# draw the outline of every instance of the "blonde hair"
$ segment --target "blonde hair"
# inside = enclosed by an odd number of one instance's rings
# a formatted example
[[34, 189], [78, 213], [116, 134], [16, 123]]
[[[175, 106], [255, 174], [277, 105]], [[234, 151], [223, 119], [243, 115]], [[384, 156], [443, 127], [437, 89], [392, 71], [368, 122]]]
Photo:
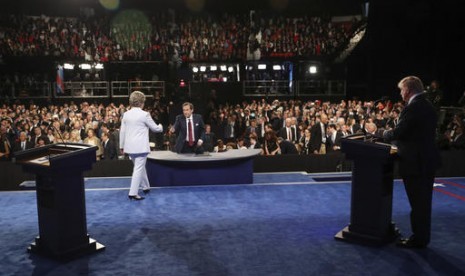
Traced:
[[145, 102], [146, 98], [144, 94], [142, 92], [138, 91], [135, 91], [131, 93], [129, 100], [129, 104], [133, 107], [142, 107], [142, 106]]
[[414, 76], [408, 76], [404, 78], [398, 83], [398, 88], [401, 89], [405, 87], [410, 90], [413, 91], [414, 94], [416, 94], [424, 92], [424, 87], [422, 82], [418, 77]]

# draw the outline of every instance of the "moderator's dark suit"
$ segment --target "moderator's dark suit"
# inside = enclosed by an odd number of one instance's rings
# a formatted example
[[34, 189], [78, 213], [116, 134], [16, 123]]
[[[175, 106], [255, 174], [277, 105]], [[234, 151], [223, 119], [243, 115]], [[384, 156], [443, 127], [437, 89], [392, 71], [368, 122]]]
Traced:
[[399, 121], [395, 129], [386, 133], [385, 137], [388, 142], [392, 140], [398, 148], [399, 172], [403, 179], [406, 191], [411, 207], [411, 224], [414, 240], [419, 243], [428, 244], [430, 240], [431, 218], [432, 193], [433, 187], [435, 170], [440, 166], [440, 155], [435, 143], [435, 134], [437, 119], [435, 110], [431, 103], [427, 100], [424, 94], [414, 98], [404, 109], [400, 115]]
[[194, 141], [194, 146], [190, 147], [188, 145], [188, 141], [186, 140], [187, 134], [187, 121], [184, 115], [178, 115], [173, 126], [175, 133], [177, 136], [175, 148], [176, 152], [178, 153], [195, 152], [198, 140], [201, 139], [203, 142], [205, 139], [205, 126], [201, 115], [197, 114], [192, 114], [193, 121]]

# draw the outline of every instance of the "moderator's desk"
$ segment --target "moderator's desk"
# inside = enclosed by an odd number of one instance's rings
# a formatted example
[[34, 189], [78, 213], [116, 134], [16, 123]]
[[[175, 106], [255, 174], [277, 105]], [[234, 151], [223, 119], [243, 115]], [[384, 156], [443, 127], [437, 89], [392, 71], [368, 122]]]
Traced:
[[167, 186], [200, 185], [229, 184], [248, 184], [253, 183], [253, 158], [260, 153], [261, 149], [254, 149], [252, 150], [229, 150], [225, 152], [217, 153], [209, 153], [206, 155], [184, 154], [179, 154], [169, 151], [154, 151], [149, 154], [147, 162], [147, 172], [150, 184], [152, 187]]

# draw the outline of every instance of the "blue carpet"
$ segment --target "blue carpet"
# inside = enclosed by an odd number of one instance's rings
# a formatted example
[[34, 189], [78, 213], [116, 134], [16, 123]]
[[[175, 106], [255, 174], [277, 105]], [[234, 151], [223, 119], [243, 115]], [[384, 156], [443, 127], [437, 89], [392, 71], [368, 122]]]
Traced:
[[[443, 186], [435, 187], [449, 193], [434, 191], [433, 212], [432, 242], [426, 250], [408, 250], [398, 248], [391, 244], [383, 247], [369, 247], [335, 241], [333, 236], [349, 223], [350, 182], [327, 183], [314, 185], [311, 175], [296, 173], [292, 174], [254, 174], [254, 183], [271, 185], [234, 185], [195, 187], [155, 188], [143, 202], [132, 202], [126, 199], [129, 185], [129, 178], [108, 178], [86, 179], [87, 220], [89, 235], [107, 247], [105, 251], [65, 263], [60, 263], [26, 252], [26, 247], [38, 233], [35, 191], [9, 192], [0, 193], [1, 214], [0, 247], [3, 257], [0, 261], [1, 275], [226, 275], [465, 275], [465, 201], [459, 198], [465, 195], [465, 180], [456, 178], [437, 179]], [[393, 219], [404, 234], [409, 236], [409, 206], [400, 180], [394, 186]]]

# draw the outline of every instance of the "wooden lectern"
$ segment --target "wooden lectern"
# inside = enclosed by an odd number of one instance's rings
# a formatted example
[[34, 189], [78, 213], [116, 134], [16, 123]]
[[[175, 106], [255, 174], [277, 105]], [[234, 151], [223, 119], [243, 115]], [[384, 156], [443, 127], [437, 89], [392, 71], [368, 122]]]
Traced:
[[102, 250], [106, 247], [89, 237], [87, 230], [84, 183], [83, 171], [91, 169], [96, 160], [96, 147], [83, 144], [68, 143], [66, 144], [52, 144], [16, 153], [16, 162], [22, 165], [24, 171], [35, 174], [39, 230], [39, 236], [28, 246], [28, 251], [62, 260], [70, 259]]
[[351, 209], [350, 224], [335, 235], [335, 239], [370, 245], [382, 245], [393, 241], [400, 235], [392, 220], [393, 166], [393, 162], [396, 149], [393, 145], [377, 142], [376, 139], [369, 139], [364, 135], [354, 135], [341, 139], [341, 151], [345, 153], [347, 159], [353, 160], [351, 196]]

